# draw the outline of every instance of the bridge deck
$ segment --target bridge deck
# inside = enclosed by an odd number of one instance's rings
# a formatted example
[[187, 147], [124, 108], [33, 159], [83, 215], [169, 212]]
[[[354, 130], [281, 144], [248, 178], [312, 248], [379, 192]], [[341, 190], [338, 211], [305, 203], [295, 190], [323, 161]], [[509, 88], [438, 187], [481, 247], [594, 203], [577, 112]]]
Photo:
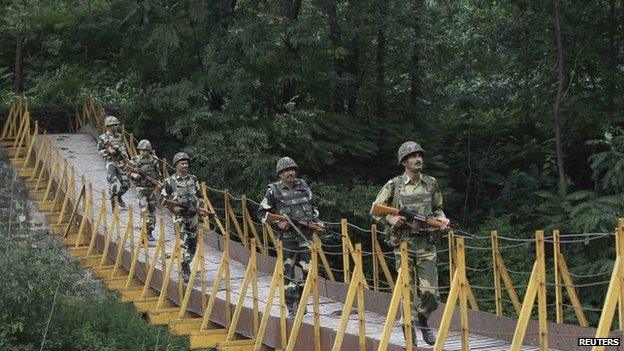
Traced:
[[[97, 154], [95, 141], [90, 134], [55, 134], [50, 136], [54, 145], [75, 169], [77, 175], [85, 175], [87, 182], [93, 183], [95, 212], [96, 214], [101, 204], [101, 190], [107, 188], [104, 160]], [[329, 349], [339, 323], [343, 303], [321, 295], [320, 308], [323, 345], [323, 349]], [[376, 349], [386, 316], [367, 310], [366, 316], [367, 349]], [[205, 262], [207, 269], [208, 291], [215, 278], [216, 268], [221, 258], [221, 253], [217, 244], [217, 234], [213, 232], [206, 235], [212, 237], [212, 245], [205, 245]], [[509, 349], [509, 342], [485, 336], [471, 335], [470, 340], [471, 349], [488, 350]], [[245, 260], [241, 262], [231, 258], [230, 262], [233, 303], [238, 299], [238, 292], [246, 269]], [[271, 277], [266, 271], [258, 273], [259, 299], [259, 309], [263, 311]], [[165, 208], [158, 208], [157, 218], [164, 217], [166, 225], [167, 252], [171, 252], [174, 238], [170, 214]], [[302, 332], [296, 350], [311, 348], [310, 340], [304, 340], [304, 335], [312, 335], [304, 330], [308, 328], [311, 334], [313, 323], [313, 313], [308, 313], [303, 320]], [[404, 346], [403, 332], [396, 320], [390, 342], [389, 350], [402, 350]], [[351, 316], [343, 349], [347, 349], [348, 340], [357, 342], [358, 328], [358, 316], [355, 312]], [[445, 345], [445, 350], [461, 350], [461, 343], [457, 333], [450, 332]], [[132, 187], [124, 197], [127, 204], [134, 204], [135, 209], [138, 205], [136, 190]], [[247, 336], [251, 333], [248, 324], [242, 317], [237, 332]], [[271, 326], [267, 332], [266, 343], [270, 346], [277, 346], [272, 343], [279, 339], [270, 337], [271, 330], [276, 330], [277, 326]], [[140, 219], [138, 208], [134, 213], [135, 236], [139, 234]], [[128, 210], [122, 210], [120, 214], [120, 222], [122, 229], [126, 226], [128, 219]], [[278, 318], [280, 309], [274, 304], [270, 314]], [[222, 304], [225, 300], [225, 292], [223, 288], [217, 295]], [[249, 292], [244, 307], [251, 309], [252, 303]], [[178, 275], [176, 271], [172, 277], [172, 286], [177, 286]], [[418, 332], [418, 345], [425, 344], [421, 336]], [[526, 346], [522, 350], [538, 350], [536, 347]], [[108, 219], [113, 215], [107, 202]], [[80, 187], [80, 177], [76, 176], [76, 188]], [[199, 295], [199, 286], [195, 285], [195, 289]], [[222, 322], [218, 315], [215, 322]], [[308, 311], [313, 310], [310, 303]], [[430, 347], [420, 346], [423, 350]], [[142, 256], [139, 261], [145, 261]], [[388, 301], [390, 295], [386, 293]]]

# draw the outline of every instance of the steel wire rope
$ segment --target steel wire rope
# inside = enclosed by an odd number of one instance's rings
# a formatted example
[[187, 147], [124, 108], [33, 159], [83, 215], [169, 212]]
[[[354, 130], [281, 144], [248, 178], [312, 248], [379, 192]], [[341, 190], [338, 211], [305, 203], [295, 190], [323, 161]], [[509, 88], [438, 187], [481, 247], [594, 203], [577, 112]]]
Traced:
[[569, 285], [561, 283], [556, 283], [546, 282], [545, 284], [548, 286], [574, 287], [575, 288], [584, 287], [588, 287], [606, 284], [610, 283], [610, 280], [605, 280], [607, 281], [602, 281], [589, 283], [579, 284], [575, 284]]

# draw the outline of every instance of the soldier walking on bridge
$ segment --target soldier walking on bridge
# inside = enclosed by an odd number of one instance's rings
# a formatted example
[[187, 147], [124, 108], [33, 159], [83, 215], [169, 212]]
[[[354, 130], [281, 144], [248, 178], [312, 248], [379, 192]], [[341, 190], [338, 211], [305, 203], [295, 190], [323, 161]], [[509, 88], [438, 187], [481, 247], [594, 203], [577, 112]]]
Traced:
[[105, 122], [106, 132], [99, 136], [98, 141], [98, 152], [106, 161], [106, 170], [109, 194], [111, 205], [114, 209], [115, 198], [117, 197], [120, 207], [125, 208], [125, 204], [122, 198], [130, 186], [129, 178], [123, 169], [125, 164], [128, 159], [128, 154], [125, 148], [122, 135], [120, 132], [120, 124], [118, 119], [113, 116], [107, 116]]
[[[436, 335], [428, 326], [427, 321], [431, 313], [437, 309], [439, 300], [438, 287], [437, 256], [435, 244], [435, 234], [432, 230], [415, 221], [409, 222], [402, 216], [387, 215], [372, 217], [385, 226], [386, 242], [394, 248], [397, 268], [400, 266], [400, 243], [406, 241], [411, 254], [409, 260], [410, 284], [412, 288], [411, 314], [413, 336], [416, 324], [421, 331], [424, 341], [430, 345], [435, 345]], [[444, 214], [442, 196], [436, 179], [430, 176], [422, 174], [424, 150], [419, 144], [413, 141], [407, 141], [401, 145], [398, 151], [398, 165], [404, 167], [404, 173], [388, 181], [379, 192], [374, 203], [399, 208], [407, 208], [420, 214], [433, 216], [448, 225], [449, 221]], [[413, 281], [416, 276], [418, 281]], [[416, 340], [414, 336], [414, 345]]]
[[184, 239], [182, 246], [183, 251], [182, 272], [184, 281], [187, 282], [190, 275], [190, 264], [194, 257], [197, 246], [198, 212], [202, 214], [203, 200], [197, 176], [188, 173], [190, 157], [184, 152], [178, 152], [173, 159], [173, 164], [177, 171], [163, 182], [162, 196], [166, 199], [174, 201], [175, 205], [169, 207], [174, 216], [174, 222], [180, 226], [181, 234]]
[[[288, 157], [283, 157], [277, 161], [276, 173], [280, 180], [269, 184], [267, 192], [258, 209], [258, 214], [262, 223], [268, 223], [267, 218], [269, 213], [284, 215], [291, 219], [291, 222], [306, 221], [314, 222], [323, 228], [323, 223], [318, 220], [319, 213], [312, 201], [312, 193], [305, 181], [296, 177], [298, 167], [294, 160]], [[295, 317], [304, 283], [310, 268], [311, 255], [310, 250], [310, 243], [312, 232], [309, 228], [301, 227], [304, 237], [293, 228], [292, 229], [288, 221], [281, 220], [269, 223], [277, 231], [278, 237], [283, 242], [284, 256], [284, 268], [285, 300], [289, 312], [288, 317], [292, 319]], [[303, 272], [303, 277], [297, 281], [295, 274], [295, 266], [300, 266]]]
[[144, 139], [138, 143], [137, 149], [141, 153], [133, 157], [130, 163], [138, 172], [131, 172], [130, 175], [136, 186], [141, 214], [147, 216], [146, 221], [148, 237], [148, 241], [154, 241], [153, 232], [156, 222], [155, 212], [157, 199], [159, 195], [159, 192], [162, 187], [159, 183], [162, 177], [160, 166], [159, 159], [152, 154], [152, 148], [151, 144], [148, 140]]

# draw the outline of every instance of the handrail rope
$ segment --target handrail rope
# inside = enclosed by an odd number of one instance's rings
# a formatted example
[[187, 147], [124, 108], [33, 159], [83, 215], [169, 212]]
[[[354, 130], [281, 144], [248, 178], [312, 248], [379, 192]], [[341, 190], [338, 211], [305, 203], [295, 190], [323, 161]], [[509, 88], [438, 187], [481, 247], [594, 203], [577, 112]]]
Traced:
[[606, 271], [602, 272], [591, 274], [584, 275], [572, 273], [573, 272], [568, 272], [569, 274], [570, 275], [577, 278], [587, 278], [601, 276], [605, 275], [610, 274], [613, 272], [611, 271]]
[[467, 266], [465, 268], [470, 271], [479, 272], [483, 272], [488, 271], [493, 269], [493, 265], [490, 266], [485, 268], [479, 268], [481, 269], [474, 268]]
[[559, 286], [566, 287], [568, 286], [577, 288], [578, 287], [588, 287], [593, 286], [606, 284], [610, 283], [610, 280], [605, 280], [607, 281], [602, 281], [589, 283], [581, 284], [575, 284], [569, 285], [562, 283], [556, 283], [546, 282], [545, 284], [548, 286]]
[[503, 240], [519, 242], [534, 242], [537, 240], [534, 238], [529, 239], [521, 238], [514, 238], [502, 236], [498, 235], [497, 238]]
[[[607, 235], [603, 236], [595, 236], [584, 239], [568, 240], [559, 240], [558, 242], [562, 244], [569, 243], [573, 243], [586, 242], [598, 239], [600, 239], [606, 236]], [[556, 241], [552, 240], [545, 239], [544, 241], [549, 243], [553, 243]]]
[[[584, 310], [596, 312], [601, 312], [604, 310], [601, 308], [597, 308], [585, 306], [581, 305], [581, 308]], [[576, 308], [576, 306], [564, 303], [562, 303], [563, 306], [571, 308]]]

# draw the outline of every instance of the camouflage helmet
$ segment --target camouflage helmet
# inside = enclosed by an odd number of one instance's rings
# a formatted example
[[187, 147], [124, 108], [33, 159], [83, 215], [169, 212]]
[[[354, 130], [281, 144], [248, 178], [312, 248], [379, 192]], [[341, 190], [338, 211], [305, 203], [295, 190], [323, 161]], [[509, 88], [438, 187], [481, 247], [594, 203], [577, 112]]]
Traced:
[[118, 119], [114, 116], [110, 115], [106, 117], [105, 122], [105, 126], [110, 126], [119, 125], [120, 123]]
[[405, 142], [399, 147], [398, 152], [398, 164], [401, 165], [403, 160], [409, 155], [415, 153], [419, 153], [424, 154], [424, 150], [419, 143], [412, 141], [409, 141]]
[[184, 160], [190, 160], [190, 158], [186, 153], [182, 152], [178, 152], [173, 158], [173, 166], [176, 166], [177, 162]]
[[147, 150], [151, 151], [152, 149], [151, 143], [146, 139], [141, 139], [143, 140], [140, 140], [137, 146], [137, 150]]
[[279, 173], [289, 168], [294, 168], [298, 169], [298, 166], [292, 158], [288, 157], [282, 157], [277, 161], [276, 168], [276, 174], [279, 175]]

